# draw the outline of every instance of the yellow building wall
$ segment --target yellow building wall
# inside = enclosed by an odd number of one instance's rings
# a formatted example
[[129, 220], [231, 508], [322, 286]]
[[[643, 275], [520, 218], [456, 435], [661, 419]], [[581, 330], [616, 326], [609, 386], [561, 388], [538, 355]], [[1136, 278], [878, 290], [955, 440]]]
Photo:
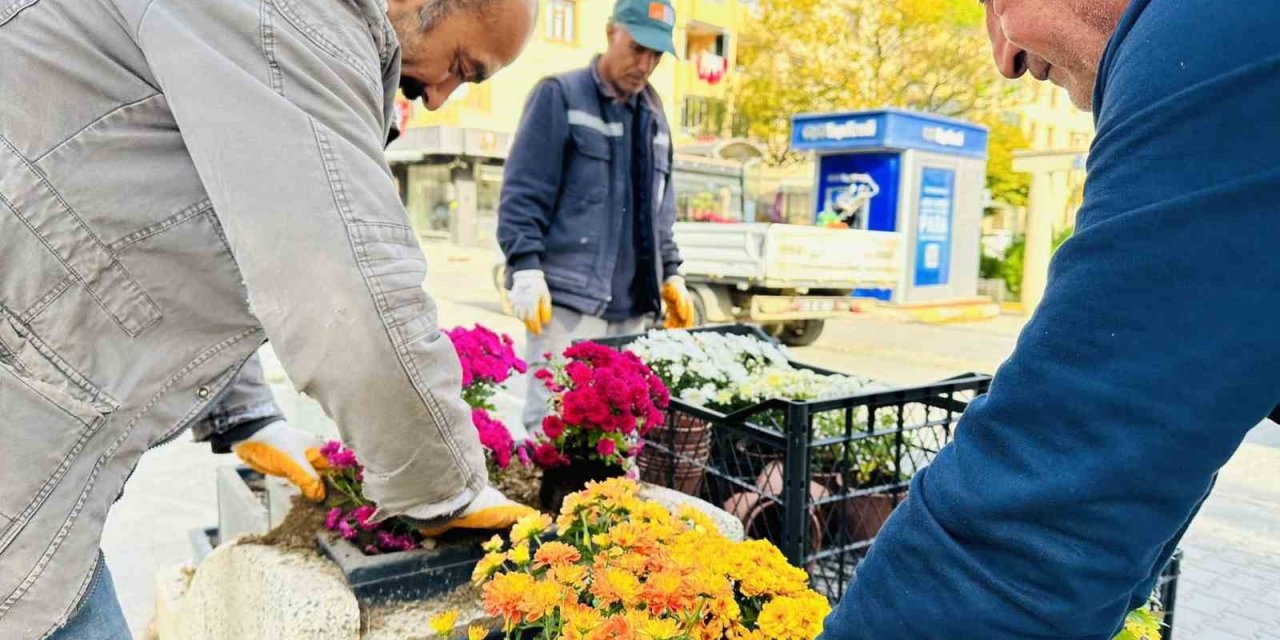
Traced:
[[[415, 102], [409, 127], [450, 126], [512, 132], [516, 129], [528, 94], [539, 80], [547, 76], [586, 66], [593, 56], [606, 48], [606, 26], [613, 10], [614, 0], [579, 0], [575, 1], [576, 40], [570, 43], [553, 40], [548, 34], [547, 23], [550, 0], [543, 0], [536, 33], [519, 59], [486, 83], [464, 87], [438, 112], [430, 112]], [[740, 27], [749, 18], [751, 2], [740, 0], [675, 0], [677, 19], [675, 41], [682, 60], [666, 56], [650, 80], [661, 97], [678, 144], [692, 141], [693, 136], [681, 130], [681, 113], [685, 97], [691, 95], [725, 99], [727, 85], [732, 72]], [[695, 31], [720, 30], [727, 34], [727, 49], [730, 72], [718, 85], [712, 85], [699, 79], [694, 61], [685, 57], [690, 27]]]
[[1092, 141], [1094, 134], [1094, 127], [1091, 114], [1079, 110], [1071, 103], [1067, 91], [1057, 86], [1028, 77], [1023, 77], [1017, 90], [1012, 110], [1017, 114], [1020, 126], [1033, 151], [1053, 151], [1086, 149]]

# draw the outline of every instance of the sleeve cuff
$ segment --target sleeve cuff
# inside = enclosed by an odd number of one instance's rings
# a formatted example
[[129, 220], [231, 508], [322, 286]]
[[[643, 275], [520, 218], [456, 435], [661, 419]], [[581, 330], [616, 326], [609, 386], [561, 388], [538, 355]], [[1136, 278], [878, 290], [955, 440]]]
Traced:
[[231, 453], [233, 445], [249, 438], [259, 431], [273, 423], [284, 419], [277, 416], [270, 416], [246, 421], [224, 432], [212, 434], [208, 439], [215, 454]]
[[539, 255], [530, 253], [514, 257], [508, 261], [509, 271], [512, 273], [519, 271], [530, 270], [541, 270], [541, 260]]

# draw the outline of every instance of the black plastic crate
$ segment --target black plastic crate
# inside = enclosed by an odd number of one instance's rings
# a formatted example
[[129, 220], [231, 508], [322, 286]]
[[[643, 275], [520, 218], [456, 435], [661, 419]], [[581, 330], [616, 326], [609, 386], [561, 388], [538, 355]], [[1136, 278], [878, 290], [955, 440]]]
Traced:
[[[643, 479], [691, 493], [729, 511], [743, 520], [748, 536], [773, 541], [793, 564], [809, 570], [813, 587], [833, 600], [841, 597], [858, 564], [891, 511], [905, 498], [911, 477], [924, 468], [951, 439], [956, 424], [969, 402], [989, 389], [990, 375], [966, 374], [932, 384], [879, 390], [840, 398], [803, 402], [771, 400], [725, 414], [673, 398], [666, 425], [650, 433], [640, 460]], [[729, 325], [691, 330], [746, 335], [773, 341], [757, 328], [749, 325]], [[642, 335], [629, 335], [597, 341], [621, 349]], [[794, 367], [825, 374], [834, 372], [793, 362]]]
[[1180, 549], [1175, 551], [1162, 573], [1157, 583], [1156, 592], [1160, 607], [1163, 613], [1163, 621], [1166, 627], [1163, 634], [1163, 640], [1173, 640], [1174, 634], [1174, 625], [1178, 583], [1181, 573], [1181, 566], [1183, 559], [1184, 552]]

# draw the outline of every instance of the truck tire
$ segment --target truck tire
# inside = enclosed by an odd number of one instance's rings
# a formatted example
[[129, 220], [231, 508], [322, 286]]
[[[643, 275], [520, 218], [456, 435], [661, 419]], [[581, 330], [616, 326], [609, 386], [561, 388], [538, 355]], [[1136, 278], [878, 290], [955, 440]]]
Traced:
[[705, 302], [702, 297], [696, 292], [691, 292], [692, 304], [694, 312], [694, 327], [704, 326], [708, 320]]
[[807, 320], [793, 321], [784, 323], [772, 333], [786, 345], [792, 347], [800, 347], [809, 346], [818, 340], [822, 333], [826, 322], [821, 319], [809, 319]]

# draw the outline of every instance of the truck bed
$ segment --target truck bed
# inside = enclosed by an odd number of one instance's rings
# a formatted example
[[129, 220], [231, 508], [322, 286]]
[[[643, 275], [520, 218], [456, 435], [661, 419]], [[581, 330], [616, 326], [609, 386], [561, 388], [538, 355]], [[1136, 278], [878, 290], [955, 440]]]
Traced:
[[857, 288], [897, 287], [902, 277], [904, 242], [902, 234], [891, 232], [837, 229], [785, 224], [680, 222], [675, 225], [675, 237], [685, 261], [682, 270], [691, 280], [729, 283], [774, 289], [820, 289], [851, 290]]

